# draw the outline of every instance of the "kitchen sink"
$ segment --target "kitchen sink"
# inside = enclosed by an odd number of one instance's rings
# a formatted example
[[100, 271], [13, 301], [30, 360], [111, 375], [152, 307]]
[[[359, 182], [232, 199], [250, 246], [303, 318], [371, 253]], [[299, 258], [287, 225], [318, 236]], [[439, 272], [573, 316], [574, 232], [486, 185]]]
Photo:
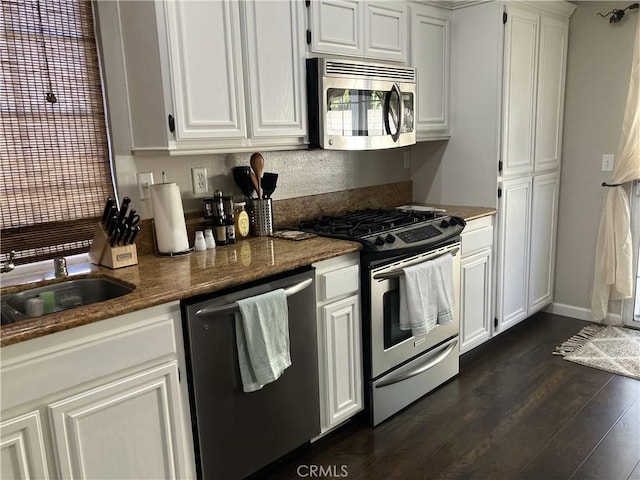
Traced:
[[33, 318], [40, 314], [28, 315], [27, 303], [29, 299], [40, 297], [44, 305], [43, 314], [58, 312], [108, 300], [125, 295], [133, 291], [135, 287], [120, 282], [114, 279], [105, 277], [97, 277], [95, 278], [87, 278], [71, 279], [41, 287], [33, 288], [16, 293], [3, 295], [0, 306], [1, 324], [3, 325]]

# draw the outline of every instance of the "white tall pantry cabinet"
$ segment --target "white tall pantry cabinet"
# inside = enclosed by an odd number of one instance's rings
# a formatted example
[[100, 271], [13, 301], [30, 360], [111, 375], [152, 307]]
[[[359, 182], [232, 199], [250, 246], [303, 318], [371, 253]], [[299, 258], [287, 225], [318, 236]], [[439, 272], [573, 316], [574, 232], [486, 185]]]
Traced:
[[563, 1], [491, 1], [487, 2], [455, 2], [451, 14], [451, 57], [450, 61], [451, 97], [451, 139], [447, 142], [436, 177], [444, 186], [438, 191], [414, 194], [415, 200], [434, 203], [479, 205], [497, 208], [495, 275], [496, 287], [494, 333], [498, 333], [516, 324], [552, 302], [564, 99], [569, 19], [576, 6]]
[[568, 7], [563, 3], [544, 5], [505, 2], [504, 63], [502, 121], [501, 182], [498, 209], [499, 231], [497, 265], [497, 316], [499, 329], [503, 330], [530, 316], [552, 302], [560, 170], [562, 127], [569, 23], [568, 17], [575, 7]]

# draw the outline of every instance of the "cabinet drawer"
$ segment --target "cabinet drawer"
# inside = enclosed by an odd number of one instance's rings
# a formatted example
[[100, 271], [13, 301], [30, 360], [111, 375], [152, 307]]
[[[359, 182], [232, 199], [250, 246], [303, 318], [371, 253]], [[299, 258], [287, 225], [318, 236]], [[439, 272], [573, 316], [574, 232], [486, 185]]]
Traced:
[[[41, 398], [148, 362], [176, 355], [176, 342], [173, 323], [178, 316], [165, 314], [150, 318], [142, 318], [137, 312], [56, 333], [7, 347], [3, 354], [2, 383], [13, 387], [2, 390], [1, 399], [3, 409], [10, 408], [36, 398]], [[159, 312], [160, 306], [143, 312]]]
[[481, 249], [491, 247], [493, 242], [493, 227], [489, 226], [490, 227], [484, 227], [467, 233], [463, 233], [461, 243], [462, 257], [473, 253]]
[[336, 297], [358, 291], [359, 287], [359, 265], [351, 265], [351, 266], [325, 273], [320, 276], [321, 292], [321, 296], [320, 301], [329, 300]]

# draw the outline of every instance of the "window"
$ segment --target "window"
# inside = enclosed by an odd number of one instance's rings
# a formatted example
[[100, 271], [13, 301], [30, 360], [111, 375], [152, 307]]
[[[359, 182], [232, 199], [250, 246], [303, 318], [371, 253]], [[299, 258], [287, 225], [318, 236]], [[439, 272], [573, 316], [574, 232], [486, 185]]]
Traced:
[[82, 0], [0, 0], [0, 225], [1, 231], [0, 250], [4, 260], [12, 249], [16, 251], [16, 263], [24, 263], [88, 251], [105, 199], [114, 194], [101, 79], [91, 2]]

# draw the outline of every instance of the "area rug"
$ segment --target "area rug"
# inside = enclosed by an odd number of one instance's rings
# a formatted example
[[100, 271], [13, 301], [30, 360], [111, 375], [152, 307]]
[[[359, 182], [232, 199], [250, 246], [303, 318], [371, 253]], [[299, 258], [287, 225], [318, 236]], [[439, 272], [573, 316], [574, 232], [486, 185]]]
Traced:
[[600, 326], [594, 325], [585, 327], [578, 333], [556, 348], [554, 354], [563, 356], [565, 360], [640, 380], [640, 330], [614, 326]]

